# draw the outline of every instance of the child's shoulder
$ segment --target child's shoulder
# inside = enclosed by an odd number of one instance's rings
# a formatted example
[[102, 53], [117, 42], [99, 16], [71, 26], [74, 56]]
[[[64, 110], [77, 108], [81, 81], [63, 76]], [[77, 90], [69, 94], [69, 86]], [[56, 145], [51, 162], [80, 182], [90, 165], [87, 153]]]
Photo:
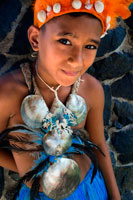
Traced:
[[80, 78], [83, 80], [85, 89], [87, 89], [85, 90], [93, 93], [98, 92], [102, 92], [103, 90], [103, 88], [101, 84], [96, 78], [91, 75], [87, 73], [86, 73]]
[[17, 93], [15, 92], [18, 92], [25, 88], [25, 83], [22, 73], [20, 69], [16, 69], [18, 70], [14, 70], [13, 72], [10, 72], [0, 77], [0, 96], [1, 96], [5, 95], [3, 96], [9, 95], [7, 96], [12, 95]]
[[104, 95], [103, 88], [101, 84], [96, 78], [91, 75], [87, 73], [86, 73], [80, 78], [84, 81], [81, 84], [80, 94], [84, 97], [88, 105], [92, 107], [101, 102], [103, 105], [104, 99]]
[[10, 72], [0, 77], [0, 109], [2, 112], [2, 110], [5, 106], [7, 109], [11, 109], [15, 106], [16, 102], [18, 104], [25, 95], [27, 91], [27, 88], [25, 84], [23, 76], [20, 69], [18, 69], [11, 72]]

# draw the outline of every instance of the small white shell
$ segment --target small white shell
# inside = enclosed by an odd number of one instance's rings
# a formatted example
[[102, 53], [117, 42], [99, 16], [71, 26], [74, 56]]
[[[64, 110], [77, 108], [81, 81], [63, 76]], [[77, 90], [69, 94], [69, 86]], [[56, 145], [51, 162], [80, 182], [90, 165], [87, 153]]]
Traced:
[[44, 23], [46, 19], [46, 12], [43, 10], [42, 10], [38, 12], [37, 17], [40, 22]]
[[82, 5], [82, 2], [79, 0], [74, 0], [72, 3], [72, 7], [76, 9], [80, 9]]
[[104, 10], [104, 4], [100, 1], [96, 1], [94, 5], [95, 6], [95, 10], [99, 13], [102, 13]]
[[52, 9], [51, 6], [48, 5], [47, 8], [47, 12], [51, 12]]
[[59, 13], [61, 10], [61, 4], [59, 3], [55, 3], [53, 6], [53, 12], [55, 13]]
[[89, 10], [91, 9], [93, 5], [91, 4], [86, 4], [85, 7], [88, 11]]
[[110, 23], [111, 19], [111, 17], [109, 16], [107, 16], [106, 21], [107, 24]]
[[106, 33], [102, 34], [100, 38], [102, 38], [106, 36], [107, 34], [107, 32], [104, 32]]
[[106, 31], [107, 30], [111, 27], [109, 26], [111, 26], [109, 22], [107, 25]]
[[90, 4], [90, 0], [89, 0], [85, 3], [87, 4]]

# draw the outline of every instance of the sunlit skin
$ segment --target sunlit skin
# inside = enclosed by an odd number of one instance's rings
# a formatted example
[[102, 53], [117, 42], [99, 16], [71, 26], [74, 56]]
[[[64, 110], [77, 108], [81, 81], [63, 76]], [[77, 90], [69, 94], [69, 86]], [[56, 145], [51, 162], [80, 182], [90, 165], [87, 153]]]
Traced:
[[32, 48], [39, 52], [38, 61], [38, 70], [42, 77], [48, 84], [52, 86], [60, 84], [64, 86], [68, 86], [73, 84], [77, 79], [79, 77], [91, 66], [94, 61], [99, 43], [102, 30], [102, 27], [100, 21], [94, 18], [87, 16], [88, 15], [77, 17], [72, 17], [68, 15], [66, 15], [56, 18], [45, 25], [45, 30], [40, 30], [37, 40], [38, 42], [38, 49], [36, 48], [34, 49], [34, 42], [35, 41], [31, 40]]
[[[101, 148], [105, 155], [105, 157], [98, 152], [96, 152], [100, 168], [106, 184], [110, 200], [120, 200], [120, 195], [116, 183], [109, 154], [104, 136], [103, 116], [104, 102], [104, 93], [101, 84], [94, 77], [84, 72], [91, 66], [94, 61], [102, 32], [102, 27], [100, 22], [98, 19], [85, 15], [78, 17], [72, 17], [68, 15], [63, 15], [65, 16], [58, 17], [52, 20], [45, 25], [45, 28], [39, 29], [33, 26], [28, 29], [28, 37], [33, 50], [38, 52], [37, 62], [33, 64], [33, 68], [37, 64], [39, 74], [46, 83], [53, 87], [57, 87], [60, 83], [62, 86], [58, 92], [59, 99], [65, 104], [67, 98], [71, 91], [71, 86], [81, 75], [82, 81], [80, 84], [78, 95], [82, 96], [85, 100], [87, 105], [87, 117], [77, 128], [84, 128], [88, 131], [90, 140]], [[0, 132], [5, 129], [12, 127], [17, 124], [24, 124], [24, 123], [21, 117], [20, 110], [23, 99], [28, 95], [28, 89], [23, 75], [20, 69], [19, 69], [0, 78], [0, 113], [3, 113], [0, 116]], [[16, 171], [22, 176], [32, 167], [34, 158], [28, 153], [24, 153], [20, 154], [13, 151], [11, 156], [8, 152], [0, 151], [0, 166]], [[34, 69], [35, 80], [49, 109], [55, 97], [53, 92], [49, 90], [43, 82], [39, 80]], [[73, 158], [79, 165], [81, 172], [81, 181], [83, 180], [91, 164], [91, 160], [85, 155], [75, 155]], [[31, 183], [28, 181], [27, 185], [31, 188]], [[10, 160], [10, 163], [6, 162]], [[18, 133], [19, 137], [20, 133]]]

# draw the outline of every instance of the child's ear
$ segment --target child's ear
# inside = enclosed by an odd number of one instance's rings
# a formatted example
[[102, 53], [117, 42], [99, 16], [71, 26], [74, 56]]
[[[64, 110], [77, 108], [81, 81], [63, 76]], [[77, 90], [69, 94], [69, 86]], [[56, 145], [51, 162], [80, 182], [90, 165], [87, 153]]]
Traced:
[[28, 38], [32, 48], [34, 51], [38, 51], [38, 39], [40, 32], [40, 31], [37, 27], [33, 26], [30, 26], [28, 30]]

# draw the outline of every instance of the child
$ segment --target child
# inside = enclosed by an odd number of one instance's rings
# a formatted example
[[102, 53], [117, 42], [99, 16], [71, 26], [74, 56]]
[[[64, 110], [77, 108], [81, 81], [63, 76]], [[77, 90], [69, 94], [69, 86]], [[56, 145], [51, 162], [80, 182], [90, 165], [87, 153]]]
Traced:
[[[104, 137], [103, 117], [104, 97], [103, 90], [99, 82], [94, 78], [85, 72], [91, 66], [94, 61], [101, 36], [103, 36], [109, 28], [114, 28], [116, 17], [121, 16], [125, 18], [129, 17], [130, 13], [127, 8], [131, 1], [92, 0], [88, 1], [84, 0], [36, 0], [34, 7], [34, 26], [31, 26], [28, 31], [28, 37], [34, 52], [37, 52], [37, 58], [35, 63], [29, 64], [27, 63], [13, 74], [8, 74], [1, 78], [0, 83], [0, 111], [2, 114], [0, 117], [0, 129], [1, 133], [0, 142], [1, 147], [0, 154], [0, 165], [11, 170], [18, 172], [21, 178], [15, 199], [22, 199], [27, 200], [31, 198], [40, 199], [65, 199], [69, 200], [73, 199], [78, 200], [84, 199], [99, 200], [120, 200], [120, 196], [115, 179], [108, 150]], [[98, 160], [100, 170], [97, 170], [97, 166], [92, 148], [95, 149], [95, 153]], [[85, 129], [88, 133], [89, 140], [85, 140], [83, 136], [86, 138], [86, 132], [82, 129]], [[1, 150], [5, 148], [12, 149], [12, 154], [7, 150]], [[102, 156], [101, 150], [105, 154]], [[39, 198], [37, 195], [39, 189]]]

